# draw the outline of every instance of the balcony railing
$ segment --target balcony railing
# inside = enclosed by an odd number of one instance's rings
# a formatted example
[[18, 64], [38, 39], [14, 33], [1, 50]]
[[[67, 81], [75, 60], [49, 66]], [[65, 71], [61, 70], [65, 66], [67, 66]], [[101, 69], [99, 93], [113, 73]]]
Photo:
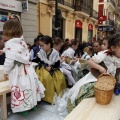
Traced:
[[81, 11], [86, 13], [90, 15], [91, 11], [90, 13], [90, 8], [83, 5], [75, 5], [74, 7], [75, 11]]
[[107, 0], [107, 2], [111, 2], [114, 7], [115, 7], [115, 3], [114, 0]]
[[118, 7], [120, 7], [120, 0], [118, 0]]
[[115, 24], [114, 25], [114, 20], [109, 19], [109, 20], [106, 21], [106, 25], [107, 24], [114, 26]]
[[[58, 3], [62, 4], [71, 8], [73, 8], [73, 4], [70, 3], [65, 1], [66, 0], [58, 0]], [[56, 1], [54, 0], [48, 0], [48, 2], [52, 1]]]
[[98, 19], [98, 12], [93, 9], [91, 9], [90, 13], [90, 17], [92, 17], [96, 19]]

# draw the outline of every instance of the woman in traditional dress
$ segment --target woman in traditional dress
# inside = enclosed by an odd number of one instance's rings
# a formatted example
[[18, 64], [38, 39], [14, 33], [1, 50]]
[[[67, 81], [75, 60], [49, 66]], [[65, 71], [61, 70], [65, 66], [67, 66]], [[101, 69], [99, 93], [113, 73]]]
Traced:
[[41, 82], [42, 82], [46, 89], [45, 94], [45, 98], [43, 98], [43, 100], [50, 103], [54, 103], [55, 92], [56, 93], [58, 94], [56, 95], [60, 95], [60, 94], [66, 87], [66, 82], [63, 74], [60, 70], [59, 67], [60, 69], [60, 59], [59, 54], [53, 47], [53, 41], [51, 37], [47, 36], [43, 36], [40, 40], [40, 46], [41, 48], [38, 54], [38, 59], [40, 59], [36, 61], [39, 61], [38, 66], [36, 70], [36, 72]]

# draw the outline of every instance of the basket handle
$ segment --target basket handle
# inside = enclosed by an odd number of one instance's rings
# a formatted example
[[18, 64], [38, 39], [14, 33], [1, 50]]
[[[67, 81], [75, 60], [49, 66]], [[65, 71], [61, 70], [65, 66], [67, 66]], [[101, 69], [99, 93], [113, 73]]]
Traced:
[[99, 75], [98, 78], [100, 78], [102, 76], [112, 76], [113, 78], [113, 76], [107, 73], [103, 73]]
[[107, 73], [103, 73], [99, 75], [98, 79], [102, 76], [111, 76], [114, 80], [115, 84], [116, 83], [116, 79], [110, 74]]

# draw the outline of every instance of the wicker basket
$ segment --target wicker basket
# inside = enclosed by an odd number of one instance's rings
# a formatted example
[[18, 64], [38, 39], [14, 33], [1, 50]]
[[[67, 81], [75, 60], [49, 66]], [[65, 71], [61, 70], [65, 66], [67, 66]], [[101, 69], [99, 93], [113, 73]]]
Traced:
[[81, 64], [81, 69], [83, 69], [87, 68], [88, 65], [87, 60], [81, 59], [79, 59], [79, 61]]
[[66, 56], [65, 58], [65, 62], [68, 64], [70, 64], [70, 62], [72, 59], [70, 57]]
[[103, 105], [109, 104], [112, 98], [113, 93], [116, 81], [114, 77], [108, 74], [101, 74], [98, 78], [97, 82], [96, 82], [94, 87], [95, 91], [96, 102]]

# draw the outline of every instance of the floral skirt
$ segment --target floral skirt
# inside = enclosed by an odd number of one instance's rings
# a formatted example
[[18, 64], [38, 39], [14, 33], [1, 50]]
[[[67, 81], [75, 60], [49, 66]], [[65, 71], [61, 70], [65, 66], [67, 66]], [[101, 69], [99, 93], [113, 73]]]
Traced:
[[47, 102], [52, 103], [54, 102], [54, 97], [56, 92], [58, 96], [59, 94], [60, 96], [60, 94], [65, 88], [66, 90], [66, 83], [64, 75], [58, 70], [54, 71], [53, 75], [50, 75], [50, 73], [42, 67], [39, 69], [39, 67], [37, 67], [36, 72], [38, 76], [40, 81], [42, 82], [45, 87], [46, 91], [45, 92], [45, 97], [42, 99]]
[[8, 76], [9, 78], [11, 93], [11, 106], [13, 113], [20, 112], [32, 109], [33, 107], [37, 105], [37, 101], [41, 101], [41, 97], [42, 98], [44, 97], [44, 93], [45, 89], [42, 83], [39, 81], [37, 76], [32, 66], [30, 65], [25, 65], [21, 64], [20, 66], [16, 65], [14, 67], [10, 72]]
[[90, 83], [88, 83], [83, 85], [82, 87], [81, 85], [81, 88], [77, 97], [73, 103], [72, 104], [70, 99], [68, 99], [67, 107], [69, 113], [70, 112], [82, 101], [82, 100], [86, 98], [93, 97], [94, 95], [94, 82]]

